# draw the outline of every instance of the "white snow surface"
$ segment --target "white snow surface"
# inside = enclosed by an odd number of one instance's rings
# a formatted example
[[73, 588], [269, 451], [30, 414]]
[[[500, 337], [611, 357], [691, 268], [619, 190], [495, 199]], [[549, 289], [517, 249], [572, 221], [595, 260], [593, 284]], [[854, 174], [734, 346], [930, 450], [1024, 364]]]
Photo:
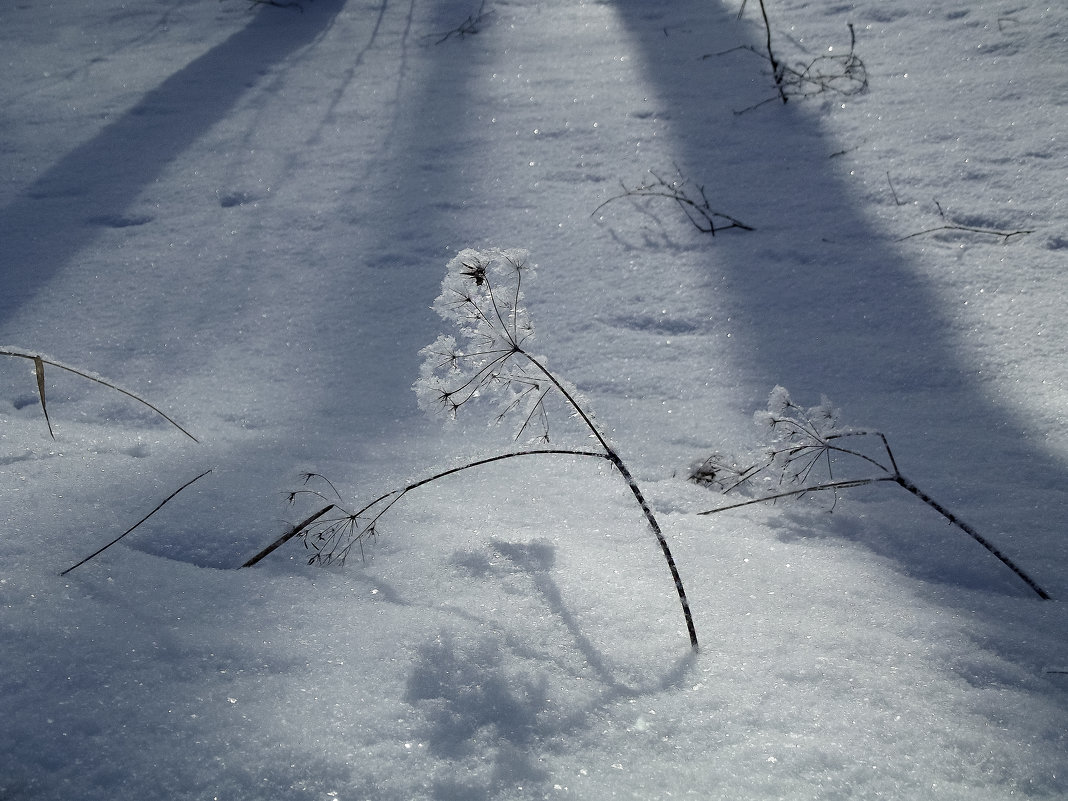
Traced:
[[[196, 443], [129, 398], [67, 372], [45, 368], [53, 441], [42, 417], [31, 361], [0, 357], [0, 799], [455, 799], [987, 799], [1068, 797], [1068, 269], [1068, 5], [1025, 1], [766, 0], [776, 56], [791, 67], [850, 51], [850, 24], [870, 82], [866, 93], [776, 100], [758, 2], [697, 0], [485, 0], [476, 33], [458, 34], [478, 0], [305, 0], [302, 10], [215, 0], [23, 0], [0, 9], [0, 340], [116, 382], [168, 413], [199, 438]], [[583, 396], [645, 493], [676, 556], [702, 645], [693, 653], [665, 563], [625, 482], [602, 460], [560, 457], [511, 458], [413, 490], [384, 517], [364, 559], [323, 570], [295, 538], [249, 570], [238, 567], [316, 506], [285, 501], [308, 471], [326, 475], [351, 507], [440, 470], [518, 447], [474, 407], [451, 428], [420, 412], [413, 391], [422, 348], [447, 330], [431, 309], [449, 259], [466, 247], [527, 249], [538, 276], [523, 288], [540, 355]], [[759, 436], [751, 417], [778, 383], [808, 406], [830, 396], [847, 424], [883, 430], [904, 473], [1011, 557], [1055, 599], [1044, 602], [987, 552], [914, 497], [888, 484], [803, 500], [700, 516], [726, 499], [686, 481], [688, 466], [715, 450], [746, 450]], [[668, 199], [613, 198], [651, 175], [703, 186], [711, 208], [754, 228], [703, 233]], [[213, 470], [100, 555], [61, 577], [209, 466]], [[580, 427], [558, 420], [561, 446], [591, 447]]]

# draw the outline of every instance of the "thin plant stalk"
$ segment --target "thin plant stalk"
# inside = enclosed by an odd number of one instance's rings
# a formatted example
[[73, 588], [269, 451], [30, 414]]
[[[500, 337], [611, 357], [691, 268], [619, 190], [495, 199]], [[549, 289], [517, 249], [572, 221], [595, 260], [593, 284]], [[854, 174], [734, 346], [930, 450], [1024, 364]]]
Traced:
[[[703, 511], [698, 515], [709, 515], [750, 505], [822, 491], [834, 491], [886, 482], [895, 483], [918, 498], [983, 547], [1016, 575], [1044, 601], [1052, 597], [1031, 577], [975, 529], [926, 493], [901, 473], [885, 435], [878, 431], [852, 430], [825, 433], [812, 414], [793, 404], [783, 390], [783, 406], [794, 414], [772, 414], [769, 418], [772, 428], [786, 428], [785, 441], [780, 448], [772, 451], [771, 459], [765, 464], [748, 468], [738, 473], [739, 477], [724, 488], [727, 493], [780, 463], [783, 479], [804, 481], [817, 461], [825, 459], [830, 480], [773, 493]], [[880, 469], [885, 474], [867, 478], [834, 480], [830, 473], [831, 457], [833, 453], [856, 457]], [[877, 437], [881, 443], [888, 465], [856, 449], [844, 447], [834, 443], [848, 437]], [[799, 470], [794, 465], [799, 462], [803, 465]]]
[[48, 365], [74, 374], [107, 387], [128, 397], [150, 409], [195, 442], [198, 442], [197, 438], [157, 407], [142, 397], [119, 386], [103, 378], [91, 374], [66, 364], [46, 358], [41, 355], [16, 349], [1, 349], [0, 355], [27, 359], [33, 361], [39, 398], [50, 434], [55, 440], [46, 404], [44, 377], [44, 366]]
[[91, 554], [60, 573], [60, 576], [64, 576], [97, 556], [121, 540], [144, 523], [170, 501], [185, 489], [200, 479], [212, 472], [211, 467], [194, 478], [188, 481], [172, 493], [139, 521], [108, 543]]
[[[409, 492], [427, 484], [459, 472], [510, 458], [537, 455], [566, 455], [608, 458], [605, 453], [568, 449], [539, 449], [505, 453], [482, 459], [442, 471], [409, 484], [401, 489], [391, 491], [381, 495], [354, 513], [344, 512], [338, 504], [331, 503], [321, 508], [301, 522], [290, 528], [287, 532], [244, 563], [241, 568], [251, 567], [293, 538], [303, 532], [329, 512], [336, 509], [342, 512], [342, 520], [350, 521], [354, 524], [363, 519], [368, 511], [389, 499], [389, 503], [375, 513], [368, 526], [373, 528], [374, 523], [391, 507]], [[329, 560], [344, 562], [344, 555]], [[319, 492], [307, 491], [318, 497]], [[290, 496], [302, 493], [298, 491]]]
[[618, 471], [627, 484], [640, 507], [656, 539], [667, 564], [681, 604], [692, 648], [697, 651], [699, 645], [691, 611], [680, 574], [666, 538], [656, 518], [633, 476], [619, 455], [602, 434], [589, 416], [561, 383], [536, 359], [517, 346], [518, 351], [548, 378], [588, 427], [605, 451], [604, 455]]

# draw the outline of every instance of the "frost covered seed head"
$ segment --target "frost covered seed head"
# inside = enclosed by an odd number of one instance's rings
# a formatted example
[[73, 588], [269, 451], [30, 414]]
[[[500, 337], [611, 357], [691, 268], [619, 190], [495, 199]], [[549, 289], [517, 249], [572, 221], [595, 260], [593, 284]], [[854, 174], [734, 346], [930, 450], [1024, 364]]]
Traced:
[[500, 404], [495, 423], [515, 413], [520, 419], [516, 438], [533, 432], [535, 439], [547, 440], [547, 421], [543, 401], [555, 387], [526, 348], [534, 334], [523, 300], [523, 282], [533, 274], [524, 251], [489, 250], [481, 251], [467, 249], [458, 254], [448, 265], [441, 292], [432, 307], [443, 319], [456, 327], [456, 334], [443, 334], [421, 352], [424, 359], [415, 389], [423, 410], [444, 413], [453, 419], [466, 403], [480, 397], [493, 398]]

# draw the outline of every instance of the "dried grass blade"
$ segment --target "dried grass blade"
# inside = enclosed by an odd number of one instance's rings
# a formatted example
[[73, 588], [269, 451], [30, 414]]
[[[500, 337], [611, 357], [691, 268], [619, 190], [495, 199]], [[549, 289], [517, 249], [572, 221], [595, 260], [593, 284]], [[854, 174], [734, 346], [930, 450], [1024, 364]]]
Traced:
[[199, 440], [169, 416], [150, 402], [136, 394], [114, 384], [103, 378], [86, 373], [70, 366], [47, 360], [42, 360], [43, 362], [103, 385], [128, 397], [145, 406], [153, 411], [195, 442], [199, 442]]
[[64, 363], [56, 361], [35, 353], [18, 348], [5, 348], [0, 350], [0, 356], [7, 356], [28, 359], [34, 362], [38, 391], [50, 433], [54, 437], [45, 402], [44, 375], [44, 365], [49, 365], [74, 374], [107, 387], [128, 397], [150, 409], [195, 442], [200, 442], [197, 438], [168, 415], [144, 398], [117, 385], [101, 377], [88, 373]]
[[54, 433], [51, 425], [46, 403], [44, 375], [44, 360], [39, 356], [34, 356], [33, 359], [38, 390], [42, 408], [48, 429], [53, 441], [55, 438]]

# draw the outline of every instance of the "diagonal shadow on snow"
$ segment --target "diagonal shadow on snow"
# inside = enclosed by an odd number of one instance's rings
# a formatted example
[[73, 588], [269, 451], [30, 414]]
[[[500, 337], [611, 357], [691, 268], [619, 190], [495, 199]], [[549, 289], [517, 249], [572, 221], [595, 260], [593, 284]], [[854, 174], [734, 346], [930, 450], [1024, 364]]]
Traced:
[[[701, 55], [739, 45], [759, 45], [728, 9], [711, 10], [724, 39], [690, 41], [710, 102], [699, 107], [671, 108], [678, 163], [683, 172], [714, 189], [716, 199], [758, 229], [754, 234], [708, 241], [708, 271], [727, 278], [708, 281], [710, 305], [728, 303], [738, 343], [732, 357], [743, 362], [740, 392], [751, 410], [762, 408], [767, 391], [777, 383], [815, 403], [823, 391], [847, 410], [850, 421], [886, 430], [902, 467], [935, 495], [961, 507], [962, 515], [997, 542], [1058, 599], [1068, 595], [1060, 565], [1064, 565], [1068, 467], [1027, 434], [1025, 422], [989, 391], [955, 344], [951, 319], [916, 265], [923, 252], [902, 247], [872, 226], [834, 168], [833, 154], [842, 148], [820, 128], [818, 103], [774, 103], [737, 115], [715, 88], [740, 83], [739, 68], [760, 70], [760, 60], [700, 59]], [[976, 573], [920, 574], [930, 591], [920, 590], [921, 601], [948, 610], [983, 648], [948, 668], [976, 687], [1011, 687], [1034, 698], [1036, 709], [1047, 703], [1042, 665], [1063, 651], [1053, 634], [1060, 625], [1056, 605], [1034, 599], [1023, 585], [986, 587], [993, 594], [985, 617], [976, 611]], [[661, 98], [686, 98], [677, 86], [695, 77], [678, 75], [680, 36], [671, 41], [673, 12], [634, 0], [614, 0], [614, 5], [644, 57], [645, 74]], [[882, 556], [899, 561], [903, 575], [921, 554], [899, 541], [883, 550]], [[1057, 759], [1054, 741], [1034, 751], [1035, 764]], [[963, 557], [981, 562], [991, 557], [977, 547]], [[845, 537], [839, 524], [824, 527], [823, 535]], [[882, 531], [891, 538], [902, 522], [896, 519]], [[744, 154], [728, 164], [720, 153]]]
[[226, 114], [265, 73], [326, 30], [345, 4], [343, 0], [318, 0], [300, 14], [266, 8], [257, 13], [247, 26], [183, 68], [144, 96], [140, 102], [90, 140], [65, 155], [18, 198], [0, 212], [0, 282], [6, 288], [0, 306], [0, 321], [37, 293], [85, 244], [98, 234], [99, 226], [122, 227], [143, 224], [147, 219], [125, 213], [140, 191], [158, 176], [163, 168]]
[[[700, 29], [713, 31], [712, 40], [686, 29], [676, 8], [653, 8], [639, 0], [614, 0], [613, 5], [643, 59], [644, 72], [665, 107], [678, 152], [671, 154], [685, 177], [706, 185], [713, 204], [757, 227], [754, 233], [727, 232], [707, 241], [708, 294], [721, 308], [725, 301], [735, 330], [732, 357], [742, 363], [744, 412], [762, 409], [769, 390], [778, 383], [812, 404], [824, 393], [845, 409], [851, 422], [887, 431], [905, 471], [996, 541], [1057, 598], [1068, 596], [1068, 587], [1051, 567], [1068, 559], [1063, 540], [1054, 534], [1068, 526], [1068, 466], [1037, 444], [1012, 410], [993, 396], [955, 345], [951, 320], [914, 262], [920, 251], [903, 247], [872, 225], [836, 170], [835, 153], [854, 143], [835, 143], [820, 126], [820, 100], [767, 103], [743, 113], [732, 107], [741, 85], [754, 85], [753, 104], [776, 93], [765, 63], [751, 54], [704, 58], [742, 45], [760, 49], [759, 28], [736, 21], [736, 8], [703, 8], [697, 13], [720, 18]], [[708, 102], [697, 105], [688, 102], [693, 81], [708, 87]], [[692, 49], [693, 75], [679, 75], [680, 47]], [[675, 211], [666, 204], [648, 207], [665, 218]], [[977, 438], [987, 459], [974, 461]], [[649, 164], [670, 174], [671, 165]], [[723, 153], [746, 155], [728, 161]], [[988, 558], [977, 547], [974, 559]]]

